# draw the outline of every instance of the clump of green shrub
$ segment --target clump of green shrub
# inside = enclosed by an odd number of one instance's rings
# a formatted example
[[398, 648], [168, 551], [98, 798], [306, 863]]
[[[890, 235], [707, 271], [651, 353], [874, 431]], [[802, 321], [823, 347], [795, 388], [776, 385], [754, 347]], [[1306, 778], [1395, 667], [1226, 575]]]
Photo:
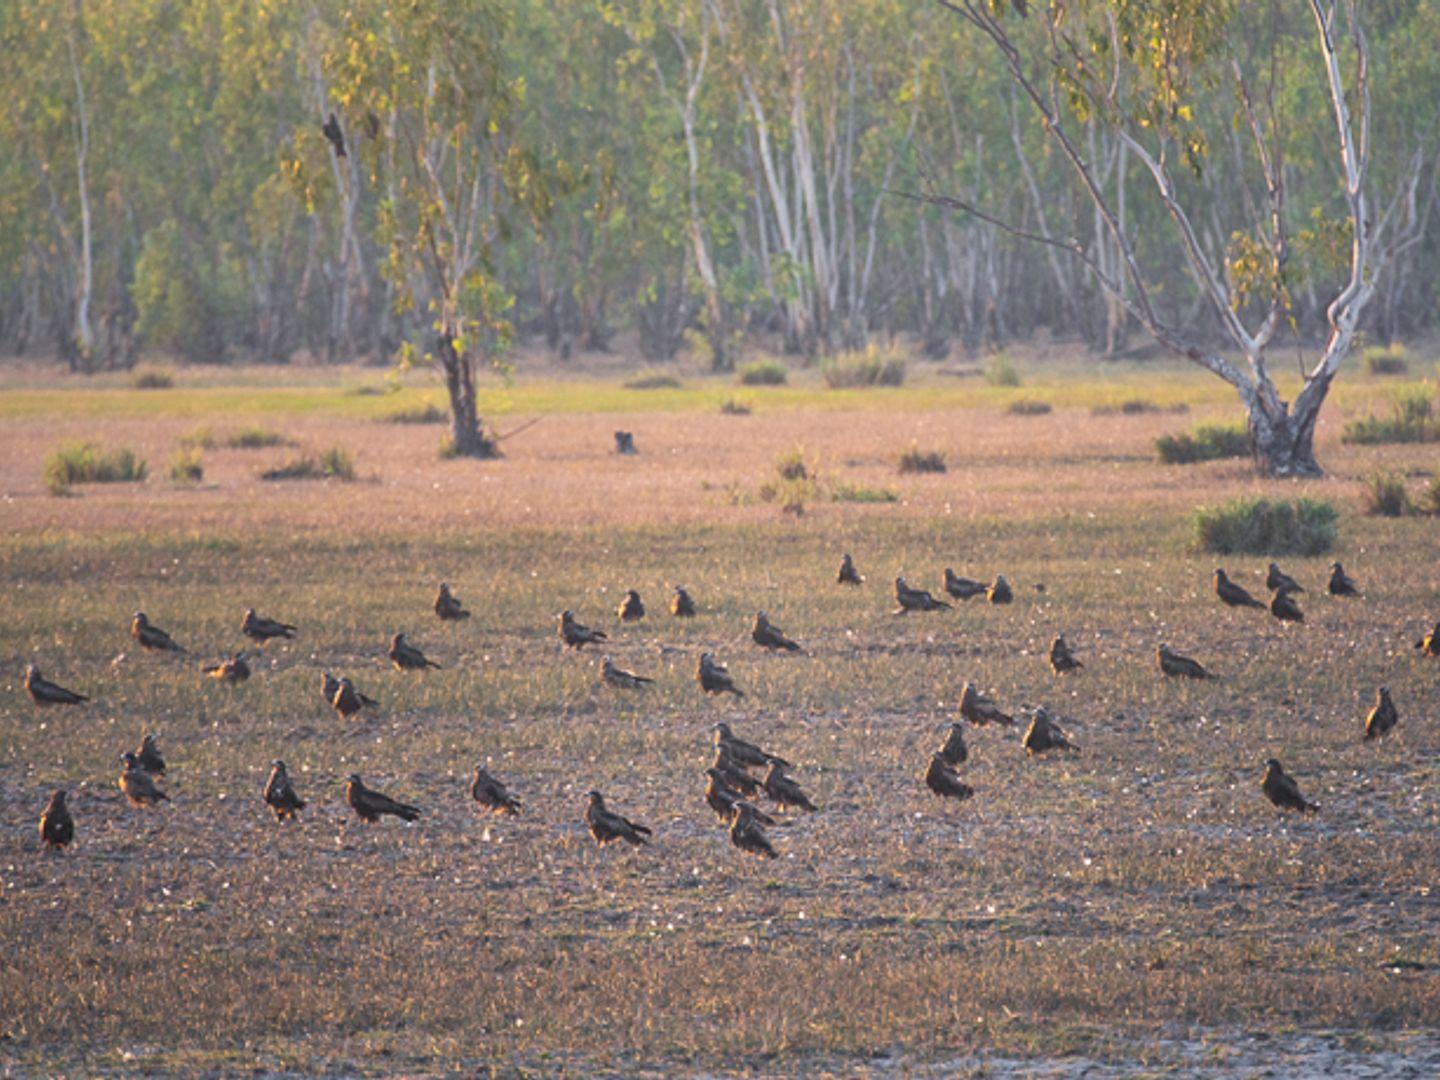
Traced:
[[47, 457], [43, 469], [43, 480], [53, 495], [66, 494], [75, 484], [90, 483], [141, 482], [148, 476], [146, 462], [129, 449], [106, 451], [92, 443], [71, 442], [63, 445]]
[[1336, 540], [1338, 512], [1331, 503], [1310, 498], [1287, 500], [1249, 497], [1236, 499], [1216, 508], [1199, 508], [1191, 518], [1199, 550], [1220, 554], [1319, 555], [1330, 550]]
[[937, 451], [921, 451], [915, 443], [900, 456], [898, 468], [901, 473], [942, 473], [946, 471], [946, 462], [943, 454]]
[[1364, 505], [1366, 513], [1373, 516], [1402, 517], [1412, 509], [1411, 499], [1403, 477], [1395, 473], [1376, 473], [1366, 478], [1364, 490]]
[[1198, 425], [1189, 433], [1161, 436], [1154, 442], [1159, 461], [1168, 464], [1187, 464], [1220, 459], [1248, 457], [1251, 451], [1249, 434], [1241, 425], [1212, 425]]
[[627, 389], [641, 390], [664, 389], [677, 389], [682, 387], [682, 382], [674, 375], [666, 371], [654, 369], [647, 369], [637, 373], [624, 381], [622, 386]]
[[213, 449], [216, 444], [215, 436], [211, 428], [203, 425], [180, 437], [180, 445], [185, 449], [204, 450]]
[[198, 484], [203, 478], [202, 452], [199, 448], [182, 448], [174, 453], [170, 460], [170, 479], [176, 484]]
[[861, 388], [879, 386], [901, 386], [906, 378], [906, 363], [903, 357], [891, 351], [883, 352], [873, 345], [862, 351], [840, 353], [821, 362], [821, 374], [827, 386], [832, 389]]
[[261, 471], [260, 480], [271, 481], [313, 479], [336, 479], [349, 482], [355, 479], [353, 460], [348, 452], [338, 447], [332, 447], [317, 455], [302, 455], [295, 457], [278, 468]]
[[764, 386], [785, 385], [788, 380], [788, 372], [785, 366], [775, 359], [766, 358], [756, 360], [741, 366], [738, 372], [738, 380], [740, 384], [748, 386]]
[[1052, 410], [1050, 403], [1035, 399], [1016, 399], [1008, 405], [1007, 412], [1013, 415], [1022, 416], [1032, 416], [1049, 414]]
[[751, 414], [752, 409], [749, 403], [732, 397], [721, 402], [719, 410], [722, 414], [740, 416]]
[[982, 371], [984, 379], [988, 385], [996, 387], [1017, 387], [1021, 385], [1021, 376], [1010, 359], [1003, 351], [992, 355], [985, 361]]
[[1347, 423], [1342, 432], [1342, 442], [1361, 445], [1370, 445], [1440, 441], [1440, 423], [1435, 416], [1434, 404], [1426, 390], [1419, 388], [1413, 388], [1395, 396], [1391, 417], [1372, 416]]
[[168, 367], [152, 365], [142, 365], [134, 369], [131, 375], [131, 386], [136, 389], [168, 389], [174, 387], [174, 370]]
[[778, 503], [783, 512], [799, 515], [803, 514], [808, 503], [814, 500], [818, 490], [819, 480], [818, 473], [814, 465], [806, 462], [802, 449], [797, 448], [778, 456], [773, 465], [773, 476], [760, 486], [759, 495], [763, 501]]
[[381, 419], [386, 422], [397, 424], [436, 424], [446, 422], [449, 418], [448, 412], [433, 402], [427, 402], [420, 406], [394, 410], [384, 415]]
[[286, 445], [290, 445], [290, 441], [280, 433], [260, 428], [249, 428], [230, 434], [226, 439], [226, 445], [233, 449], [260, 449]]
[[832, 502], [847, 503], [893, 503], [899, 500], [898, 492], [888, 488], [873, 488], [841, 481], [830, 486], [830, 498]]
[[1386, 346], [1375, 346], [1364, 349], [1363, 355], [1363, 369], [1368, 376], [1402, 376], [1408, 373], [1409, 366], [1406, 348], [1401, 343], [1392, 343]]

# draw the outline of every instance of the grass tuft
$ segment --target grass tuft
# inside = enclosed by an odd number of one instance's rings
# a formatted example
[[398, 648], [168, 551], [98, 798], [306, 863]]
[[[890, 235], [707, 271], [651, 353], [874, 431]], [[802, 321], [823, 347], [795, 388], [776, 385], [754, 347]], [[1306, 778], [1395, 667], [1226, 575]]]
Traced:
[[994, 354], [987, 359], [983, 367], [983, 375], [987, 384], [994, 387], [1014, 388], [1021, 385], [1021, 376], [1006, 353], [1000, 352]]
[[71, 442], [63, 445], [47, 457], [43, 469], [44, 482], [53, 495], [66, 494], [75, 484], [92, 483], [140, 482], [147, 478], [146, 462], [129, 449], [105, 451], [92, 443]]
[[1198, 425], [1191, 432], [1174, 435], [1163, 435], [1154, 442], [1159, 461], [1168, 464], [1188, 464], [1228, 458], [1242, 458], [1250, 455], [1250, 442], [1248, 433], [1242, 425]]
[[906, 375], [906, 363], [903, 357], [892, 351], [883, 352], [873, 345], [862, 351], [842, 353], [822, 361], [821, 372], [825, 385], [831, 389], [861, 388], [879, 386], [898, 387], [904, 383]]
[[719, 407], [720, 414], [738, 416], [750, 415], [753, 407], [746, 401], [731, 397], [722, 401]]
[[1374, 415], [1347, 423], [1342, 432], [1342, 442], [1359, 445], [1375, 445], [1440, 441], [1440, 423], [1436, 420], [1433, 400], [1425, 389], [1416, 387], [1395, 395], [1391, 417], [1379, 417]]
[[262, 471], [259, 475], [260, 480], [271, 481], [317, 479], [336, 479], [349, 482], [355, 479], [353, 461], [350, 454], [342, 448], [333, 447], [324, 451], [317, 456], [308, 454], [297, 456], [278, 468]]
[[175, 381], [175, 376], [172, 368], [154, 365], [142, 365], [133, 370], [131, 377], [131, 386], [136, 389], [168, 389], [173, 388]]
[[203, 479], [202, 451], [197, 447], [183, 447], [172, 454], [169, 472], [171, 481], [177, 484], [197, 484]]
[[1392, 343], [1386, 346], [1374, 346], [1365, 349], [1363, 353], [1363, 369], [1367, 376], [1402, 376], [1408, 374], [1409, 366], [1406, 348], [1400, 343]]
[[680, 389], [683, 385], [680, 379], [668, 372], [651, 368], [637, 373], [624, 381], [621, 385], [628, 390]]
[[869, 504], [878, 503], [893, 503], [899, 500], [899, 494], [891, 488], [873, 488], [841, 481], [830, 485], [829, 497], [832, 502]]
[[1409, 493], [1403, 477], [1395, 473], [1376, 473], [1365, 478], [1364, 497], [1365, 512], [1372, 516], [1401, 517], [1411, 511], [1412, 505]]
[[445, 423], [449, 418], [448, 412], [434, 402], [427, 402], [423, 405], [394, 410], [383, 415], [380, 419], [385, 422], [396, 424], [413, 425]]
[[762, 501], [778, 503], [782, 511], [798, 516], [804, 514], [806, 505], [814, 500], [818, 492], [818, 471], [813, 463], [806, 463], [803, 448], [798, 447], [778, 456], [773, 463], [773, 476], [760, 486], [758, 494]]
[[1330, 551], [1336, 539], [1338, 512], [1331, 503], [1304, 497], [1293, 501], [1252, 497], [1235, 499], [1219, 507], [1197, 509], [1192, 519], [1197, 545], [1201, 551], [1221, 554], [1318, 555]]
[[205, 450], [213, 449], [216, 445], [216, 440], [213, 430], [207, 425], [201, 425], [181, 437], [180, 444], [184, 449]]
[[915, 443], [899, 457], [898, 468], [901, 473], [942, 473], [946, 471], [946, 463], [943, 453], [936, 451], [922, 452]]
[[738, 381], [741, 385], [752, 386], [773, 386], [786, 384], [788, 380], [788, 371], [782, 363], [774, 359], [764, 358], [746, 364], [740, 367], [738, 373]]
[[261, 449], [279, 446], [292, 445], [291, 441], [279, 433], [271, 430], [255, 427], [232, 433], [226, 438], [225, 445], [233, 449]]
[[1025, 416], [1035, 416], [1049, 414], [1052, 410], [1052, 406], [1048, 402], [1036, 399], [1017, 399], [1008, 404], [1007, 411], [1010, 415]]

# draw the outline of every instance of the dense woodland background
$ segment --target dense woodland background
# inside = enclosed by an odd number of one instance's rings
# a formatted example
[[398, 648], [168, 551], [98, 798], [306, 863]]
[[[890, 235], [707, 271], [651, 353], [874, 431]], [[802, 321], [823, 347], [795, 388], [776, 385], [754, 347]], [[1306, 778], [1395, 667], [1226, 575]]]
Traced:
[[[909, 0], [671, 0], [385, 4], [379, 0], [7, 0], [0, 16], [0, 353], [63, 357], [76, 371], [124, 367], [149, 350], [203, 363], [376, 360], [426, 352], [447, 307], [460, 310], [454, 338], [498, 356], [516, 335], [570, 353], [624, 347], [661, 362], [689, 346], [723, 369], [746, 343], [812, 356], [906, 333], [930, 356], [988, 347], [1045, 328], [1112, 355], [1146, 341], [1066, 253], [1010, 235], [996, 224], [897, 195], [928, 190], [954, 194], [1023, 229], [1083, 243], [1102, 264], [1116, 259], [1093, 211], [1000, 64], [995, 48], [939, 4]], [[1185, 3], [1072, 4], [1074, 19], [1122, 16], [1139, 43], [1119, 79], [1184, 81], [1154, 132], [1157, 145], [1181, 132], [1175, 174], [1207, 251], [1232, 274], [1244, 275], [1266, 195], [1237, 103], [1235, 71], [1247, 72], [1282, 158], [1294, 255], [1284, 270], [1287, 325], [1276, 346], [1322, 338], [1348, 226], [1313, 18], [1301, 3], [1189, 4], [1211, 14], [1187, 24]], [[1372, 184], [1398, 238], [1364, 328], [1382, 341], [1424, 333], [1440, 318], [1434, 139], [1440, 88], [1440, 3], [1391, 0], [1365, 6], [1374, 112]], [[1219, 336], [1148, 177], [1103, 117], [1046, 74], [1088, 159], [1132, 230], [1145, 271], [1175, 324], [1212, 339]], [[1015, 4], [1016, 40], [1044, 30]], [[321, 128], [332, 112], [341, 130], [332, 141]]]

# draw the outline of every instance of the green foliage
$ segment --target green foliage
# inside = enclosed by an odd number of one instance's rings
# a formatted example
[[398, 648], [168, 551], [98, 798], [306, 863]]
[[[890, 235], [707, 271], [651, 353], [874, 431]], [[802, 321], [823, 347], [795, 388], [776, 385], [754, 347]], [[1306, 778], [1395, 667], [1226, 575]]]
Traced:
[[188, 449], [203, 450], [213, 449], [217, 444], [213, 430], [207, 425], [202, 425], [180, 437], [181, 446]]
[[944, 473], [947, 468], [943, 453], [936, 451], [922, 451], [914, 443], [899, 457], [898, 468], [901, 473]]
[[829, 494], [832, 502], [843, 503], [893, 503], [899, 500], [898, 492], [888, 488], [873, 488], [841, 481], [830, 485]]
[[1249, 434], [1242, 425], [1198, 425], [1191, 432], [1158, 437], [1154, 445], [1160, 462], [1168, 464], [1188, 464], [1221, 459], [1247, 457], [1251, 453]]
[[1049, 414], [1052, 410], [1052, 406], [1046, 401], [1035, 399], [1016, 399], [1007, 406], [1007, 412], [1012, 415], [1023, 416], [1033, 416]]
[[180, 448], [171, 456], [169, 473], [171, 481], [177, 484], [197, 484], [203, 479], [202, 451], [198, 448]]
[[1403, 344], [1392, 343], [1387, 346], [1373, 346], [1365, 348], [1362, 355], [1364, 372], [1369, 376], [1402, 376], [1408, 374], [1409, 366], [1407, 352]]
[[1329, 502], [1308, 498], [1287, 500], [1253, 497], [1236, 499], [1217, 508], [1200, 508], [1193, 515], [1192, 522], [1199, 550], [1218, 554], [1293, 555], [1311, 556], [1323, 554], [1331, 550], [1337, 535], [1338, 510]]
[[1363, 505], [1367, 514], [1374, 516], [1400, 517], [1412, 511], [1412, 502], [1403, 476], [1396, 473], [1377, 473], [1366, 477], [1364, 484]]
[[758, 494], [763, 501], [779, 504], [782, 512], [802, 516], [807, 505], [815, 499], [819, 490], [819, 477], [815, 465], [805, 460], [803, 448], [796, 448], [778, 456], [772, 466], [773, 476], [761, 484]]
[[857, 388], [880, 386], [903, 386], [906, 374], [906, 363], [903, 357], [893, 352], [883, 352], [873, 345], [862, 351], [842, 353], [824, 360], [821, 365], [821, 373], [826, 385], [832, 389]]
[[63, 445], [46, 458], [42, 473], [45, 484], [53, 495], [66, 494], [74, 485], [88, 483], [141, 482], [147, 477], [146, 462], [129, 449], [106, 451], [92, 443], [72, 442]]
[[238, 267], [220, 253], [198, 249], [185, 238], [176, 222], [169, 219], [146, 233], [135, 266], [134, 300], [138, 315], [137, 332], [148, 345], [180, 354], [194, 363], [214, 363], [224, 361], [227, 341], [225, 326], [230, 313], [243, 305], [243, 282]]
[[722, 414], [739, 416], [750, 415], [752, 411], [752, 407], [749, 402], [731, 397], [720, 402], [719, 410]]
[[291, 444], [289, 439], [277, 432], [259, 427], [252, 427], [232, 433], [226, 437], [225, 445], [233, 449], [261, 449]]
[[1395, 395], [1391, 417], [1372, 416], [1348, 422], [1342, 432], [1342, 443], [1370, 445], [1440, 441], [1440, 423], [1434, 415], [1434, 405], [1428, 391], [1423, 388], [1411, 388]]
[[983, 376], [988, 385], [995, 387], [1013, 388], [1021, 385], [1021, 378], [1013, 363], [1005, 353], [1001, 352], [990, 355], [983, 367]]
[[259, 475], [260, 480], [271, 481], [319, 479], [336, 479], [349, 482], [356, 479], [352, 459], [348, 452], [338, 447], [331, 447], [318, 455], [306, 454], [295, 457], [278, 468], [262, 471]]
[[155, 365], [141, 365], [132, 372], [131, 379], [131, 385], [137, 389], [169, 389], [174, 387], [174, 372], [173, 368]]
[[738, 383], [748, 386], [765, 386], [784, 385], [788, 380], [788, 371], [782, 363], [770, 358], [756, 360], [741, 366], [738, 371]]
[[670, 389], [680, 389], [683, 385], [681, 380], [671, 373], [660, 369], [646, 369], [626, 379], [622, 384], [626, 389], [639, 390]]
[[433, 402], [427, 402], [423, 405], [395, 410], [385, 414], [381, 419], [386, 422], [405, 425], [428, 424], [438, 424], [447, 422], [449, 418], [448, 412]]

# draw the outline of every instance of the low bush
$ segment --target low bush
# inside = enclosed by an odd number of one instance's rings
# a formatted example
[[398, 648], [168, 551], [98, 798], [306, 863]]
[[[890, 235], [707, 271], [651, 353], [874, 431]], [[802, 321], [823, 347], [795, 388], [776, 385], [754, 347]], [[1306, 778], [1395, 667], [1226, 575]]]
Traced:
[[170, 479], [176, 484], [198, 484], [203, 478], [202, 452], [199, 448], [182, 448], [174, 453], [170, 460]]
[[1187, 433], [1160, 436], [1154, 444], [1160, 462], [1168, 464], [1187, 464], [1227, 458], [1242, 458], [1250, 455], [1250, 442], [1248, 432], [1241, 425], [1200, 425]]
[[827, 386], [832, 389], [861, 388], [879, 386], [901, 386], [906, 378], [906, 363], [904, 358], [893, 352], [882, 352], [873, 345], [862, 351], [842, 353], [824, 360], [821, 364], [821, 374]]
[[1402, 517], [1412, 509], [1411, 499], [1403, 477], [1394, 473], [1376, 473], [1366, 478], [1364, 490], [1364, 507], [1366, 513], [1373, 516]]
[[280, 467], [260, 472], [260, 479], [267, 481], [314, 479], [334, 479], [350, 481], [355, 479], [353, 462], [349, 453], [341, 448], [332, 447], [317, 455], [302, 455], [292, 459]]
[[213, 449], [216, 444], [215, 435], [211, 428], [202, 425], [181, 437], [180, 444], [184, 449], [203, 450]]
[[1372, 416], [1346, 423], [1342, 431], [1342, 442], [1360, 445], [1373, 445], [1440, 441], [1440, 423], [1435, 416], [1434, 405], [1428, 393], [1422, 388], [1414, 388], [1396, 395], [1390, 417]]
[[946, 462], [943, 454], [937, 451], [921, 452], [917, 445], [913, 445], [900, 456], [898, 466], [900, 473], [942, 473], [946, 471]]
[[641, 390], [664, 389], [677, 389], [682, 387], [682, 382], [671, 373], [654, 369], [648, 369], [637, 373], [624, 381], [621, 385], [627, 389]]
[[385, 422], [399, 424], [437, 424], [447, 422], [449, 418], [448, 412], [433, 402], [427, 402], [423, 405], [391, 411], [380, 418]]
[[147, 478], [146, 462], [129, 449], [106, 451], [92, 443], [71, 442], [62, 446], [48, 456], [43, 466], [43, 479], [52, 494], [65, 494], [76, 484], [90, 483], [139, 482]]
[[872, 488], [844, 482], [837, 482], [830, 486], [830, 498], [832, 502], [849, 503], [893, 503], [898, 501], [899, 495], [894, 490], [886, 488]]
[[131, 375], [131, 386], [136, 389], [166, 389], [173, 388], [175, 382], [173, 369], [167, 367], [151, 365], [142, 365], [134, 369]]
[[1318, 555], [1330, 550], [1336, 540], [1338, 512], [1329, 502], [1302, 497], [1293, 501], [1252, 497], [1235, 499], [1217, 508], [1199, 508], [1192, 518], [1197, 545], [1201, 551], [1221, 554]]
[[815, 499], [818, 489], [818, 474], [814, 465], [805, 461], [803, 451], [798, 448], [778, 456], [773, 465], [774, 476], [760, 485], [758, 494], [763, 501], [778, 503], [783, 512], [799, 515], [803, 514], [808, 503]]
[[777, 360], [767, 358], [754, 361], [741, 366], [738, 372], [738, 380], [740, 384], [748, 386], [765, 386], [784, 385], [788, 380], [787, 368]]
[[741, 416], [751, 414], [752, 410], [750, 403], [734, 398], [728, 398], [719, 405], [719, 411], [723, 414]]
[[225, 445], [233, 449], [260, 449], [286, 445], [291, 445], [290, 441], [280, 433], [260, 428], [250, 428], [229, 434], [226, 439]]
[[982, 369], [983, 377], [988, 385], [998, 387], [1017, 387], [1021, 385], [1021, 379], [1018, 371], [1011, 360], [1004, 352], [992, 354], [985, 362]]
[[1408, 373], [1409, 365], [1405, 347], [1398, 342], [1383, 347], [1377, 346], [1366, 348], [1363, 353], [1363, 369], [1368, 376], [1402, 376]]
[[1020, 416], [1029, 416], [1044, 415], [1052, 412], [1052, 407], [1049, 402], [1033, 399], [1018, 399], [1011, 402], [1006, 409], [1009, 414]]

